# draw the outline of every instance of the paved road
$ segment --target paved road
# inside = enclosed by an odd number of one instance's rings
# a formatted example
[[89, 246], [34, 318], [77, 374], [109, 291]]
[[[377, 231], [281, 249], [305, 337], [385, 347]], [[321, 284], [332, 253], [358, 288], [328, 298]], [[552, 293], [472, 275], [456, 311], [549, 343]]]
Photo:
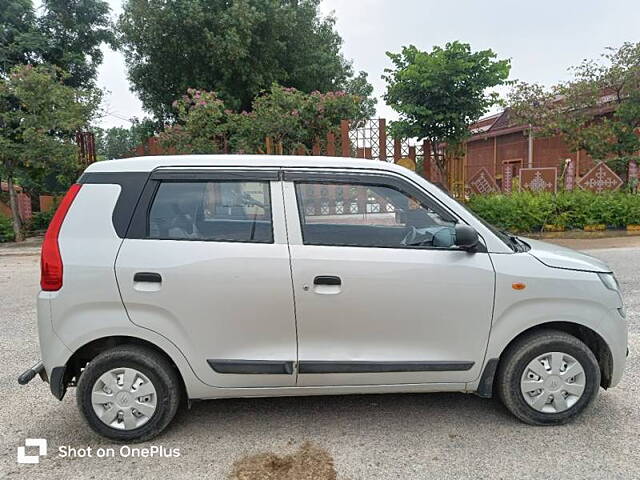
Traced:
[[[429, 394], [267, 399], [218, 400], [196, 404], [190, 412], [180, 412], [173, 426], [162, 437], [146, 445], [180, 449], [181, 458], [96, 458], [96, 447], [117, 447], [90, 433], [76, 410], [74, 390], [60, 403], [49, 394], [47, 386], [36, 379], [26, 387], [18, 387], [15, 377], [38, 357], [34, 304], [38, 278], [38, 257], [31, 255], [0, 255], [0, 478], [201, 478], [226, 478], [235, 459], [266, 450], [280, 454], [290, 453], [307, 440], [327, 450], [334, 460], [339, 479], [444, 479], [448, 478], [527, 479], [640, 479], [640, 332], [640, 248], [600, 249], [591, 252], [613, 266], [622, 285], [628, 306], [631, 353], [624, 379], [617, 389], [601, 393], [593, 409], [568, 427], [532, 428], [517, 422], [498, 402], [461, 394]], [[26, 437], [47, 438], [50, 454], [38, 465], [16, 465], [16, 448]], [[93, 447], [92, 458], [57, 458], [58, 446]]]

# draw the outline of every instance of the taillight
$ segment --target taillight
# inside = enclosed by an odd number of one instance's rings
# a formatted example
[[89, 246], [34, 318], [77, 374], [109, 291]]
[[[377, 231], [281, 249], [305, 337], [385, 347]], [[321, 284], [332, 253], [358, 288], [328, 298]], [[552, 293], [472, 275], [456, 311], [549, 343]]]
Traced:
[[63, 279], [63, 265], [58, 242], [60, 230], [65, 217], [74, 199], [81, 188], [81, 184], [74, 184], [69, 189], [60, 203], [47, 229], [42, 246], [41, 255], [41, 289], [45, 291], [57, 291], [62, 287]]

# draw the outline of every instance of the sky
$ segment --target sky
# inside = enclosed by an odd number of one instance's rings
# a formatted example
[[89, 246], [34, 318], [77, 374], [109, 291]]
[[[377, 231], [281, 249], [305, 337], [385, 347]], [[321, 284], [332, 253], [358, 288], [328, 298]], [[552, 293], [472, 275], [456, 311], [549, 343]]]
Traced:
[[[377, 113], [379, 117], [390, 119], [397, 118], [394, 111], [384, 104], [385, 82], [380, 77], [390, 65], [385, 51], [399, 52], [404, 45], [412, 44], [420, 49], [429, 51], [433, 46], [456, 40], [469, 43], [473, 50], [492, 49], [500, 59], [510, 58], [512, 66], [510, 79], [514, 79], [551, 85], [569, 78], [568, 67], [578, 64], [585, 58], [596, 58], [608, 47], [619, 47], [624, 41], [640, 42], [640, 0], [541, 0], [522, 2], [506, 0], [324, 0], [320, 8], [324, 15], [332, 14], [337, 18], [336, 28], [344, 40], [343, 51], [346, 58], [352, 60], [355, 71], [366, 70], [378, 98]], [[105, 48], [104, 62], [99, 70], [98, 84], [109, 92], [105, 98], [104, 108], [107, 113], [99, 123], [102, 127], [128, 126], [127, 118], [145, 116], [140, 102], [130, 90], [123, 55]], [[120, 12], [122, 0], [108, 0], [115, 15]], [[506, 88], [499, 92], [506, 95]]]

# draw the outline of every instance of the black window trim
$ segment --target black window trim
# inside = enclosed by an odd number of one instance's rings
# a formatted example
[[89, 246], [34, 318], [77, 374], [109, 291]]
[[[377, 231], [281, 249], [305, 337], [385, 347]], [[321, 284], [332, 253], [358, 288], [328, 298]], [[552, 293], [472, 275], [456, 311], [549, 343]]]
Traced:
[[[275, 243], [275, 233], [274, 229], [271, 182], [279, 180], [280, 170], [253, 170], [187, 169], [163, 169], [154, 170], [144, 188], [134, 212], [125, 238], [130, 239], [169, 241], [205, 242], [224, 243], [243, 243], [267, 245]], [[229, 182], [254, 182], [267, 184], [270, 205], [269, 212], [271, 237], [271, 241], [239, 240], [231, 240], [176, 238], [149, 238], [149, 222], [150, 214], [155, 198], [162, 183], [204, 183], [212, 181]]]
[[[396, 249], [405, 250], [409, 249], [447, 251], [466, 251], [457, 247], [409, 246], [403, 247], [348, 244], [330, 244], [306, 241], [304, 237], [304, 214], [297, 186], [301, 184], [357, 184], [387, 187], [396, 190], [405, 195], [410, 195], [422, 202], [427, 203], [433, 206], [433, 210], [448, 221], [467, 223], [452, 212], [438, 200], [408, 180], [398, 176], [381, 173], [364, 172], [360, 173], [336, 171], [293, 170], [285, 169], [282, 175], [283, 180], [294, 183], [294, 192], [296, 196], [296, 203], [298, 210], [298, 218], [303, 245], [314, 246], [343, 247]], [[476, 253], [486, 253], [487, 249], [482, 240], [478, 245]]]
[[275, 181], [279, 180], [280, 174], [280, 169], [254, 169], [250, 170], [240, 168], [236, 169], [230, 168], [188, 168], [184, 169], [174, 168], [158, 168], [151, 173], [151, 180], [158, 180], [189, 181], [204, 181], [209, 180], [257, 182], [266, 181]]
[[149, 180], [150, 172], [85, 172], [79, 178], [77, 183], [82, 184], [116, 184], [120, 186], [121, 190], [113, 210], [112, 217], [112, 223], [116, 233], [119, 238], [128, 238], [127, 233], [131, 225], [137, 206]]

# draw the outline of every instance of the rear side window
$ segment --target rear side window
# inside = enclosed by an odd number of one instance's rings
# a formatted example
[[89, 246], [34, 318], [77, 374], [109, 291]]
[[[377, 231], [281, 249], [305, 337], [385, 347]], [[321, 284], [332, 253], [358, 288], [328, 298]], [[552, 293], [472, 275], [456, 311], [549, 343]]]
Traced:
[[269, 182], [221, 181], [163, 181], [159, 186], [150, 210], [148, 222], [148, 238], [166, 240], [186, 240], [273, 243], [273, 237]]
[[390, 186], [354, 183], [302, 183], [296, 183], [296, 189], [304, 244], [311, 245], [408, 248], [453, 248], [455, 240], [455, 220], [440, 214], [438, 209], [421, 200]]

